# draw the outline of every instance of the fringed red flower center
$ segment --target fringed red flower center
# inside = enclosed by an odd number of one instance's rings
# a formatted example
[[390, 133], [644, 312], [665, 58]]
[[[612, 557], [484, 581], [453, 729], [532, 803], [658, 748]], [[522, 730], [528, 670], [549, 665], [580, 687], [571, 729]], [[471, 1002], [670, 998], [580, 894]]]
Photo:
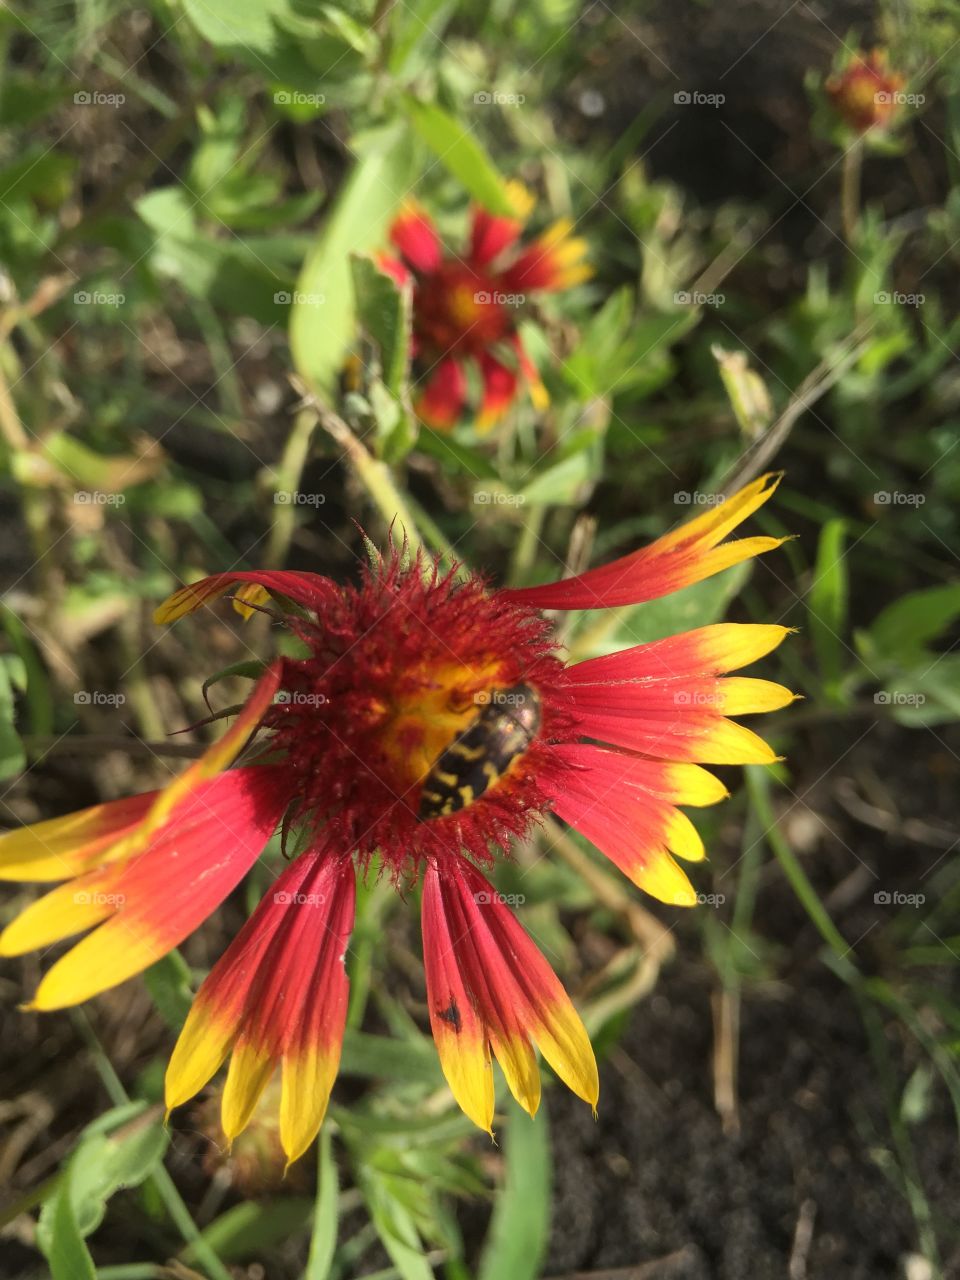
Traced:
[[489, 593], [481, 580], [427, 572], [421, 563], [405, 569], [396, 553], [378, 569], [366, 571], [361, 586], [344, 588], [335, 602], [316, 617], [286, 619], [309, 652], [307, 657], [285, 659], [277, 702], [265, 718], [296, 796], [288, 821], [341, 852], [355, 851], [362, 862], [379, 849], [397, 877], [416, 874], [422, 859], [462, 848], [479, 861], [490, 861], [490, 844], [505, 849], [528, 830], [532, 818], [547, 804], [547, 786], [564, 766], [556, 761], [549, 743], [570, 738], [573, 723], [558, 694], [563, 664], [554, 653], [550, 626], [535, 612]]

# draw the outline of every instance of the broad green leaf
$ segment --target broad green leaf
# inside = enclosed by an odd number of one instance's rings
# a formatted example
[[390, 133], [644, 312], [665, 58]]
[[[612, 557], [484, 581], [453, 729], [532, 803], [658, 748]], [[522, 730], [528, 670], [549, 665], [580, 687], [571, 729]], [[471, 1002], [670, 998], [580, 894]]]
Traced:
[[[290, 12], [289, 0], [182, 0], [184, 10], [200, 34], [214, 45], [230, 48], [242, 47], [256, 54], [268, 56], [276, 50], [279, 34], [274, 21]], [[270, 74], [270, 67], [264, 66], [265, 73]]]
[[849, 588], [846, 563], [844, 558], [845, 522], [841, 519], [833, 519], [823, 526], [819, 540], [813, 580], [806, 599], [813, 645], [824, 684], [824, 693], [832, 700], [836, 700], [844, 666], [845, 646], [843, 639], [847, 626]]
[[874, 697], [878, 705], [886, 706], [897, 721], [910, 727], [920, 727], [960, 719], [960, 656], [928, 653], [917, 657], [917, 666], [911, 670], [898, 671], [896, 675], [885, 679], [885, 688]]
[[505, 1141], [505, 1181], [496, 1198], [488, 1239], [480, 1263], [478, 1280], [537, 1280], [548, 1243], [550, 1219], [551, 1175], [549, 1133], [545, 1107], [532, 1119], [513, 1101], [509, 1109], [509, 1120]]
[[407, 95], [404, 103], [414, 129], [444, 165], [478, 203], [493, 213], [504, 216], [516, 216], [516, 210], [511, 202], [503, 180], [485, 149], [467, 128], [437, 105], [424, 103]]
[[[37, 1227], [37, 1244], [51, 1264], [54, 1280], [94, 1280], [94, 1270], [83, 1242], [99, 1225], [105, 1214], [108, 1199], [121, 1188], [139, 1186], [161, 1161], [170, 1137], [158, 1118], [147, 1121], [131, 1115], [130, 1104], [115, 1109], [87, 1129], [67, 1162], [65, 1173], [53, 1197], [44, 1204]], [[117, 1127], [107, 1133], [109, 1124]]]
[[414, 152], [407, 130], [390, 127], [366, 138], [361, 157], [343, 189], [317, 243], [304, 264], [293, 299], [290, 321], [290, 341], [294, 364], [305, 380], [321, 394], [329, 393], [334, 386], [346, 353], [354, 341], [355, 306], [349, 254], [362, 253], [385, 241], [390, 218], [408, 191]]
[[867, 633], [873, 652], [880, 658], [902, 659], [915, 654], [940, 636], [960, 615], [960, 584], [950, 584], [909, 593], [884, 609], [873, 622]]

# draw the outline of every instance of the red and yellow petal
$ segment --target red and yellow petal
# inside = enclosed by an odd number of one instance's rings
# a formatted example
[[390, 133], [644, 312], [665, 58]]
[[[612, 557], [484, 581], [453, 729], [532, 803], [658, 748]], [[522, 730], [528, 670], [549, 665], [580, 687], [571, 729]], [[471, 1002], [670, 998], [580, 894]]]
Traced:
[[493, 1086], [488, 1072], [491, 1048], [517, 1101], [533, 1115], [539, 1105], [540, 1084], [531, 1042], [536, 1044], [559, 1078], [595, 1108], [599, 1090], [596, 1063], [587, 1033], [563, 988], [537, 948], [484, 876], [461, 856], [451, 853], [450, 857], [428, 864], [424, 885], [424, 945], [431, 1019], [445, 1075], [460, 1106], [482, 1128], [490, 1130], [493, 1110]]
[[118, 840], [136, 829], [154, 803], [159, 793], [151, 792], [95, 806], [0, 835], [0, 880], [41, 882], [61, 880], [80, 875], [112, 859]]
[[795, 695], [782, 685], [760, 679], [724, 676], [717, 674], [748, 663], [774, 649], [789, 631], [785, 627], [747, 624], [718, 624], [574, 664], [564, 670], [563, 691], [582, 735], [664, 759], [727, 764], [769, 763], [777, 757], [757, 735], [726, 718], [732, 715], [753, 714], [779, 709], [793, 702]]
[[768, 474], [751, 483], [727, 500], [638, 551], [572, 578], [540, 586], [508, 590], [501, 594], [518, 603], [541, 609], [589, 609], [625, 606], [656, 598], [705, 579], [718, 572], [780, 546], [786, 539], [771, 537], [752, 537], [729, 542], [720, 541], [771, 497], [781, 478], [779, 474]]
[[437, 270], [442, 260], [442, 247], [434, 224], [428, 213], [416, 201], [409, 199], [403, 205], [390, 230], [390, 239], [407, 263], [420, 274], [429, 274]]
[[520, 182], [512, 181], [507, 184], [508, 195], [516, 215], [512, 217], [493, 214], [482, 207], [475, 208], [472, 219], [468, 261], [473, 268], [487, 267], [502, 253], [516, 242], [531, 211], [534, 203], [534, 196]]
[[255, 570], [223, 573], [210, 576], [177, 590], [154, 611], [153, 619], [156, 624], [171, 623], [220, 597], [237, 584], [245, 584], [237, 595], [242, 608], [261, 601], [265, 596], [253, 589], [259, 587], [268, 593], [290, 600], [306, 608], [317, 611], [334, 598], [338, 589], [331, 580], [314, 573], [285, 571]]
[[573, 223], [567, 218], [557, 221], [503, 270], [501, 278], [507, 292], [522, 292], [545, 290], [554, 291], [568, 288], [591, 277], [593, 269], [585, 262], [588, 246], [584, 239], [572, 235]]
[[450, 430], [456, 425], [462, 413], [467, 393], [467, 382], [463, 366], [456, 358], [448, 357], [439, 362], [428, 374], [424, 388], [416, 402], [415, 409], [419, 418], [429, 426], [438, 430]]
[[268, 1081], [277, 1067], [281, 1068], [280, 1130], [282, 1144], [290, 1162], [298, 1158], [314, 1139], [323, 1119], [338, 1067], [347, 1008], [348, 988], [344, 960], [353, 923], [356, 881], [350, 861], [307, 854], [296, 860], [279, 878], [201, 986], [168, 1066], [165, 1090], [168, 1111], [188, 1100], [210, 1079], [230, 1052], [231, 1057], [222, 1104], [222, 1126], [231, 1141], [245, 1128]]
[[478, 359], [483, 389], [482, 403], [476, 424], [477, 430], [481, 433], [491, 429], [502, 417], [516, 398], [518, 383], [518, 372], [504, 364], [489, 352], [482, 352]]
[[713, 776], [695, 767], [655, 761], [587, 744], [567, 744], [554, 749], [570, 765], [552, 795], [552, 810], [589, 840], [639, 887], [657, 899], [676, 905], [689, 906], [696, 904], [696, 892], [672, 855], [696, 862], [705, 856], [701, 839], [685, 814], [674, 806], [678, 804], [708, 804], [722, 798], [725, 791]]
[[[94, 873], [104, 879], [96, 903], [110, 908], [107, 919], [56, 962], [42, 980], [30, 1007], [47, 1010], [76, 1004], [127, 979], [160, 959], [205, 920], [249, 870], [277, 825], [289, 799], [289, 784], [277, 768], [265, 766], [230, 771], [197, 786], [168, 825], [154, 834], [144, 852], [117, 867]], [[55, 920], [69, 933], [74, 932], [79, 914], [61, 909], [62, 896], [71, 889], [68, 884], [32, 908], [33, 946], [48, 944]], [[19, 950], [30, 948], [30, 938], [15, 921], [8, 929]], [[81, 881], [81, 892], [89, 892], [90, 881]]]

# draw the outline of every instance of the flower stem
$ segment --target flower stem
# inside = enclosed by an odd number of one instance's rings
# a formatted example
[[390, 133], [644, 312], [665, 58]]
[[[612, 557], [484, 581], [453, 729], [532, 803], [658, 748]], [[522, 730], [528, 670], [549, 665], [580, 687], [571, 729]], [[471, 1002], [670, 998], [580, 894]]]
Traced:
[[845, 239], [848, 245], [853, 245], [858, 237], [863, 146], [862, 140], [858, 138], [847, 150], [844, 155], [842, 168], [841, 199], [842, 222]]

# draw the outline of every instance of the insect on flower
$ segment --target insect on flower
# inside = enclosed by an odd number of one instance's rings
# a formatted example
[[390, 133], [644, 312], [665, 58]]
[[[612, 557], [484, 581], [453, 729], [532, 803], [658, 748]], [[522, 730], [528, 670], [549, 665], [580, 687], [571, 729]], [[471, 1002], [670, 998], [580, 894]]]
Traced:
[[589, 277], [591, 270], [585, 263], [586, 241], [573, 235], [571, 222], [563, 218], [526, 246], [517, 245], [534, 199], [519, 183], [510, 183], [507, 189], [517, 212], [514, 217], [495, 215], [480, 206], [473, 210], [469, 242], [462, 254], [445, 251], [431, 217], [417, 202], [408, 201], [392, 225], [390, 237], [400, 257], [380, 254], [380, 265], [400, 282], [413, 279], [413, 354], [418, 363], [423, 389], [416, 403], [417, 414], [428, 425], [441, 431], [454, 428], [468, 400], [467, 371], [472, 364], [478, 371], [482, 385], [482, 400], [476, 420], [478, 431], [488, 430], [499, 421], [525, 384], [536, 408], [545, 409], [548, 400], [538, 373], [521, 342], [517, 324], [527, 303], [539, 293], [563, 290]]
[[697, 894], [675, 859], [703, 859], [702, 839], [680, 806], [710, 806], [727, 793], [703, 764], [768, 763], [776, 758], [768, 744], [730, 717], [781, 708], [794, 696], [778, 683], [727, 675], [774, 650], [788, 630], [778, 625], [716, 624], [576, 663], [564, 662], [543, 611], [601, 609], [659, 598], [780, 545], [765, 535], [725, 541], [774, 491], [777, 477], [766, 476], [639, 551], [569, 579], [523, 589], [495, 590], [477, 575], [459, 578], [421, 560], [407, 565], [395, 549], [348, 587], [317, 574], [269, 570], [218, 574], [178, 590], [156, 613], [159, 623], [172, 622], [230, 592], [244, 610], [270, 599], [301, 650], [268, 663], [227, 733], [161, 791], [103, 804], [8, 833], [0, 839], [0, 877], [16, 881], [67, 881], [31, 904], [0, 934], [0, 954], [17, 955], [86, 932], [44, 975], [31, 1006], [41, 1011], [76, 1004], [140, 972], [186, 938], [243, 879], [278, 826], [301, 833], [301, 847], [201, 984], [166, 1071], [166, 1102], [171, 1109], [189, 1101], [230, 1058], [222, 1099], [222, 1128], [231, 1140], [245, 1128], [276, 1069], [280, 1070], [279, 1137], [290, 1161], [302, 1154], [320, 1128], [339, 1064], [349, 991], [345, 963], [354, 919], [355, 881], [374, 861], [402, 888], [420, 884], [427, 1003], [443, 1070], [457, 1103], [480, 1128], [493, 1131], [495, 1056], [514, 1096], [533, 1115], [541, 1097], [535, 1045], [562, 1081], [595, 1108], [600, 1087], [591, 1043], [570, 999], [536, 946], [482, 871], [550, 810], [589, 840], [641, 889], [668, 903], [694, 905]]

